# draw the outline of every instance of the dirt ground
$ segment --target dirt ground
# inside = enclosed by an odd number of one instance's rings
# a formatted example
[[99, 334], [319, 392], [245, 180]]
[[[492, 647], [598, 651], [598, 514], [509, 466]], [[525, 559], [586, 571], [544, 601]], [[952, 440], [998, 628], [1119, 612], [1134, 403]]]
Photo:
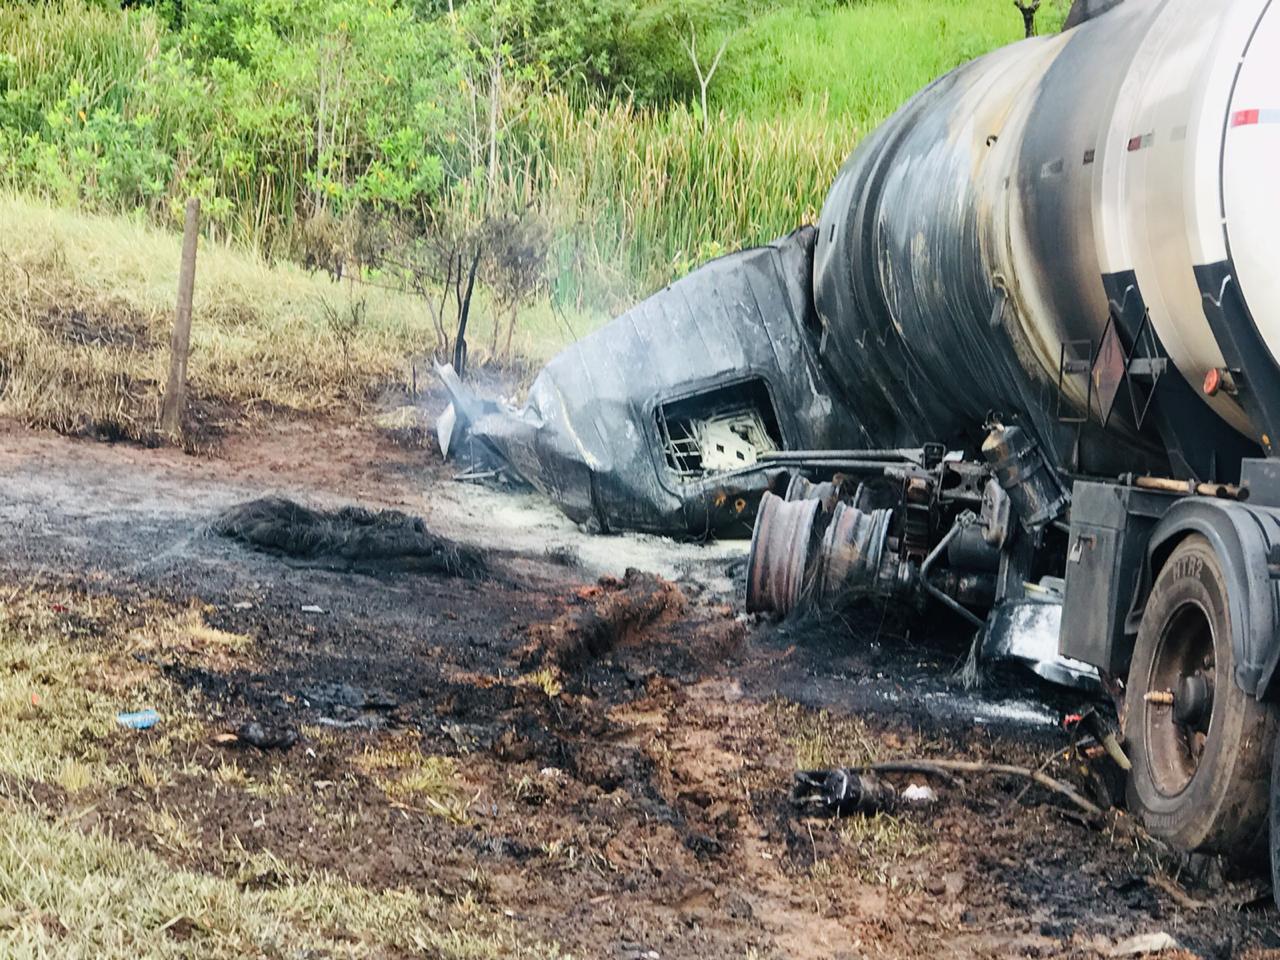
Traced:
[[[401, 447], [372, 428], [298, 423], [224, 441], [215, 458], [70, 439], [0, 424], [0, 598], [19, 587], [57, 598], [69, 643], [90, 652], [124, 629], [142, 629], [157, 610], [196, 611], [206, 629], [249, 638], [247, 647], [217, 651], [166, 646], [133, 655], [183, 694], [200, 730], [173, 774], [150, 786], [145, 803], [182, 817], [188, 842], [174, 843], [139, 813], [136, 785], [101, 785], [71, 794], [52, 782], [23, 785], [45, 815], [149, 849], [172, 865], [270, 886], [271, 871], [248, 875], [218, 850], [268, 853], [283, 866], [330, 873], [372, 890], [425, 889], [458, 906], [477, 903], [511, 920], [522, 934], [580, 958], [1096, 957], [1132, 936], [1167, 931], [1193, 956], [1230, 957], [1280, 948], [1275, 912], [1258, 881], [1190, 870], [1117, 812], [1092, 825], [1047, 792], [1008, 778], [968, 777], [962, 785], [935, 784], [939, 802], [870, 818], [800, 818], [788, 799], [796, 768], [908, 757], [985, 759], [1039, 766], [1081, 785], [1059, 720], [1079, 702], [1043, 687], [1010, 680], [967, 694], [951, 680], [965, 644], [923, 627], [908, 631], [875, 610], [850, 622], [778, 627], [737, 616], [745, 544], [677, 545], [656, 538], [587, 536], [532, 495], [460, 485], [432, 449]], [[430, 530], [483, 549], [490, 569], [480, 578], [405, 572], [349, 572], [258, 552], [208, 531], [223, 509], [271, 493], [314, 506], [392, 507], [423, 518]], [[246, 749], [224, 735], [247, 722], [300, 737], [290, 749]], [[154, 731], [119, 731], [103, 745], [118, 763], [137, 766]]]

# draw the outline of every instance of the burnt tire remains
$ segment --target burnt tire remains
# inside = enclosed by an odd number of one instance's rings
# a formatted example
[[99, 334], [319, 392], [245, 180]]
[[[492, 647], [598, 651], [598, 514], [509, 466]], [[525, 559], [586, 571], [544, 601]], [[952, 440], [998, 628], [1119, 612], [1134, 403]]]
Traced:
[[1276, 741], [1272, 766], [1269, 838], [1271, 869], [1273, 885], [1273, 896], [1278, 907], [1280, 907], [1280, 737]]
[[1249, 858], [1262, 852], [1267, 822], [1269, 769], [1276, 726], [1275, 710], [1243, 692], [1234, 680], [1235, 664], [1226, 575], [1209, 541], [1195, 533], [1180, 543], [1158, 574], [1140, 624], [1126, 692], [1125, 743], [1133, 764], [1128, 786], [1129, 806], [1153, 833], [1181, 849]]
[[482, 580], [489, 572], [484, 554], [476, 548], [441, 537], [428, 530], [422, 519], [393, 510], [372, 511], [350, 505], [334, 510], [313, 509], [282, 497], [268, 497], [239, 504], [223, 512], [210, 526], [213, 533], [300, 566], [374, 575], [402, 573], [433, 574]]

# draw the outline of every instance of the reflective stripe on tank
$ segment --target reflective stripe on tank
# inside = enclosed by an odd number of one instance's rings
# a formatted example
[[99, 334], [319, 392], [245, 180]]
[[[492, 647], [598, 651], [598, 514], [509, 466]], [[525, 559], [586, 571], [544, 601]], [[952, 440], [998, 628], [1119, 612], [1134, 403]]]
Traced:
[[1234, 111], [1231, 115], [1230, 128], [1263, 124], [1273, 124], [1280, 123], [1280, 109], [1261, 109], [1255, 108]]

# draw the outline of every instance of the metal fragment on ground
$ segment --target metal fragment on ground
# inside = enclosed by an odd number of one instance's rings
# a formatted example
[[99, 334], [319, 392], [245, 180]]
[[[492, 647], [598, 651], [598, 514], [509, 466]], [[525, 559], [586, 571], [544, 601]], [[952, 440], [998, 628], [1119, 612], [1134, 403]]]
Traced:
[[795, 774], [791, 797], [793, 805], [805, 812], [842, 815], [859, 814], [872, 814], [893, 808], [897, 800], [897, 792], [892, 786], [874, 775], [846, 769], [799, 771]]

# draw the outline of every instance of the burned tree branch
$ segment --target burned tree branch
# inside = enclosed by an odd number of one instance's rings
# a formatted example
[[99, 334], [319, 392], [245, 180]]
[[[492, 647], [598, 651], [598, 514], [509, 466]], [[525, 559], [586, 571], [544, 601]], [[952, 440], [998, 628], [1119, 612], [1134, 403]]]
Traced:
[[970, 761], [948, 760], [906, 760], [875, 763], [850, 769], [860, 772], [889, 773], [914, 773], [936, 777], [954, 785], [958, 782], [955, 774], [962, 773], [1017, 776], [1025, 778], [1065, 798], [1091, 818], [1103, 818], [1104, 811], [1067, 784], [1049, 776], [1042, 771], [1014, 765]]
[[1042, 0], [1014, 0], [1014, 4], [1022, 14], [1026, 38], [1030, 38], [1036, 35], [1035, 19]]
[[[461, 295], [459, 301], [457, 333], [454, 342], [454, 366], [460, 378], [464, 376], [467, 354], [466, 331], [479, 262], [481, 258], [482, 248], [477, 244], [471, 261], [465, 294]], [[459, 262], [459, 282], [461, 278], [461, 262]]]

